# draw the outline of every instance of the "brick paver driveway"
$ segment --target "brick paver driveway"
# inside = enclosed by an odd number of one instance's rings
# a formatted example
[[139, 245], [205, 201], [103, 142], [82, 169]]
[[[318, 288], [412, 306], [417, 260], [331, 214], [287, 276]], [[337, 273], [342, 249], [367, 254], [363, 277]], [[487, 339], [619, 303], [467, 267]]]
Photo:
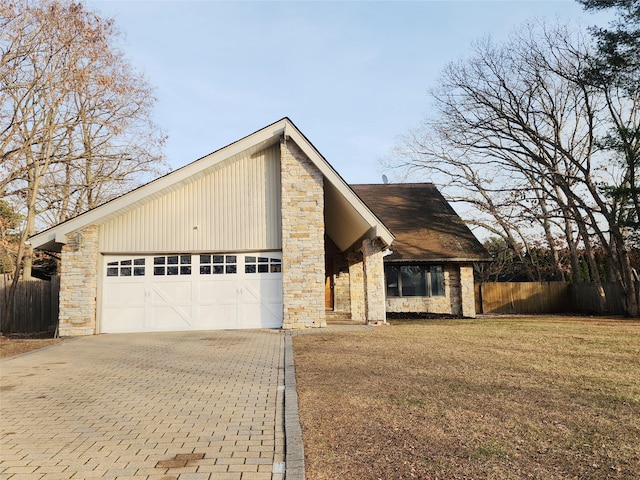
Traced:
[[1, 448], [0, 479], [72, 479], [94, 478], [187, 480], [194, 479], [274, 480], [283, 478], [284, 460], [282, 418], [284, 333], [276, 330], [254, 330], [108, 335], [85, 337], [66, 341], [58, 345], [1, 362]]

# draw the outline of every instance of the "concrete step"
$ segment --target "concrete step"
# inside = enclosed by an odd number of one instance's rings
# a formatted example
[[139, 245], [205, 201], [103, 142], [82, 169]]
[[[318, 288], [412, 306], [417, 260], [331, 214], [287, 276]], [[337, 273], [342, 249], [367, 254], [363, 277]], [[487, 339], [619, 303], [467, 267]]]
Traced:
[[325, 319], [328, 325], [360, 325], [365, 323], [361, 321], [352, 321], [351, 314], [346, 312], [326, 311]]

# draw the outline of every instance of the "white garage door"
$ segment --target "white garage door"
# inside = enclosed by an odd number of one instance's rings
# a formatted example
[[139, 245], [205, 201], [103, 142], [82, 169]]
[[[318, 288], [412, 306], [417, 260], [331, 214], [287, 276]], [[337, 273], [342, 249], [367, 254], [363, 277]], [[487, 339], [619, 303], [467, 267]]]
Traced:
[[101, 333], [250, 328], [278, 328], [282, 326], [282, 280], [280, 252], [257, 253], [141, 255], [109, 256], [104, 257], [104, 277], [102, 286]]

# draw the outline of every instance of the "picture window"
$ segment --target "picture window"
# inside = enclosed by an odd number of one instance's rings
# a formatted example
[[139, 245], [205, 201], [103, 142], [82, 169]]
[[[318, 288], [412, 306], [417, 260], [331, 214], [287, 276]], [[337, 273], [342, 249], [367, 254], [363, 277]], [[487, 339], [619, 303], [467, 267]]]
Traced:
[[444, 283], [444, 274], [442, 265], [410, 264], [401, 265], [393, 264], [385, 264], [386, 293], [388, 297], [420, 297], [445, 296]]

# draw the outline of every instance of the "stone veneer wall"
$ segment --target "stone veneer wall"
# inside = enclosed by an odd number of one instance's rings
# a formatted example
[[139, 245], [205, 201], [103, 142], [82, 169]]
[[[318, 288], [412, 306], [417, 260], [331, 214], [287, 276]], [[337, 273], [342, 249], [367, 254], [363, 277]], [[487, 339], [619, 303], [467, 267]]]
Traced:
[[423, 313], [446, 314], [474, 318], [475, 314], [475, 301], [473, 279], [473, 269], [469, 266], [459, 266], [455, 264], [444, 265], [444, 277], [445, 295], [429, 297], [387, 297], [386, 301], [387, 311], [397, 313]]
[[63, 245], [61, 256], [59, 311], [59, 336], [71, 336], [90, 335], [96, 333], [96, 306], [99, 251], [99, 227], [95, 225], [90, 225], [79, 231], [74, 232], [67, 235], [67, 244]]
[[443, 267], [445, 296], [419, 297], [387, 297], [386, 301], [387, 311], [395, 313], [428, 313], [452, 315], [461, 315], [460, 289], [459, 278], [459, 270], [457, 266], [449, 264]]
[[283, 329], [290, 329], [326, 326], [325, 316], [324, 279], [325, 270], [324, 255], [324, 200], [323, 175], [291, 139], [283, 138], [281, 142], [281, 193], [282, 215], [283, 295]]
[[345, 254], [340, 253], [335, 255], [334, 293], [334, 312], [350, 313], [351, 309], [350, 289], [349, 266]]
[[469, 265], [460, 267], [460, 275], [461, 305], [462, 315], [465, 317], [475, 318], [476, 314], [475, 307], [475, 295], [474, 282], [473, 267]]
[[363, 239], [362, 249], [364, 268], [365, 302], [366, 319], [368, 323], [382, 322], [386, 322], [385, 287], [385, 283], [383, 259], [382, 249], [375, 240]]
[[386, 302], [388, 312], [399, 313], [428, 313], [454, 315], [460, 315], [459, 286], [459, 280], [458, 269], [445, 265], [444, 268], [444, 289], [445, 295], [441, 296], [423, 297], [387, 297]]
[[347, 259], [349, 267], [349, 282], [350, 302], [351, 320], [359, 322], [365, 322], [366, 318], [365, 305], [364, 268], [361, 252], [348, 252]]

